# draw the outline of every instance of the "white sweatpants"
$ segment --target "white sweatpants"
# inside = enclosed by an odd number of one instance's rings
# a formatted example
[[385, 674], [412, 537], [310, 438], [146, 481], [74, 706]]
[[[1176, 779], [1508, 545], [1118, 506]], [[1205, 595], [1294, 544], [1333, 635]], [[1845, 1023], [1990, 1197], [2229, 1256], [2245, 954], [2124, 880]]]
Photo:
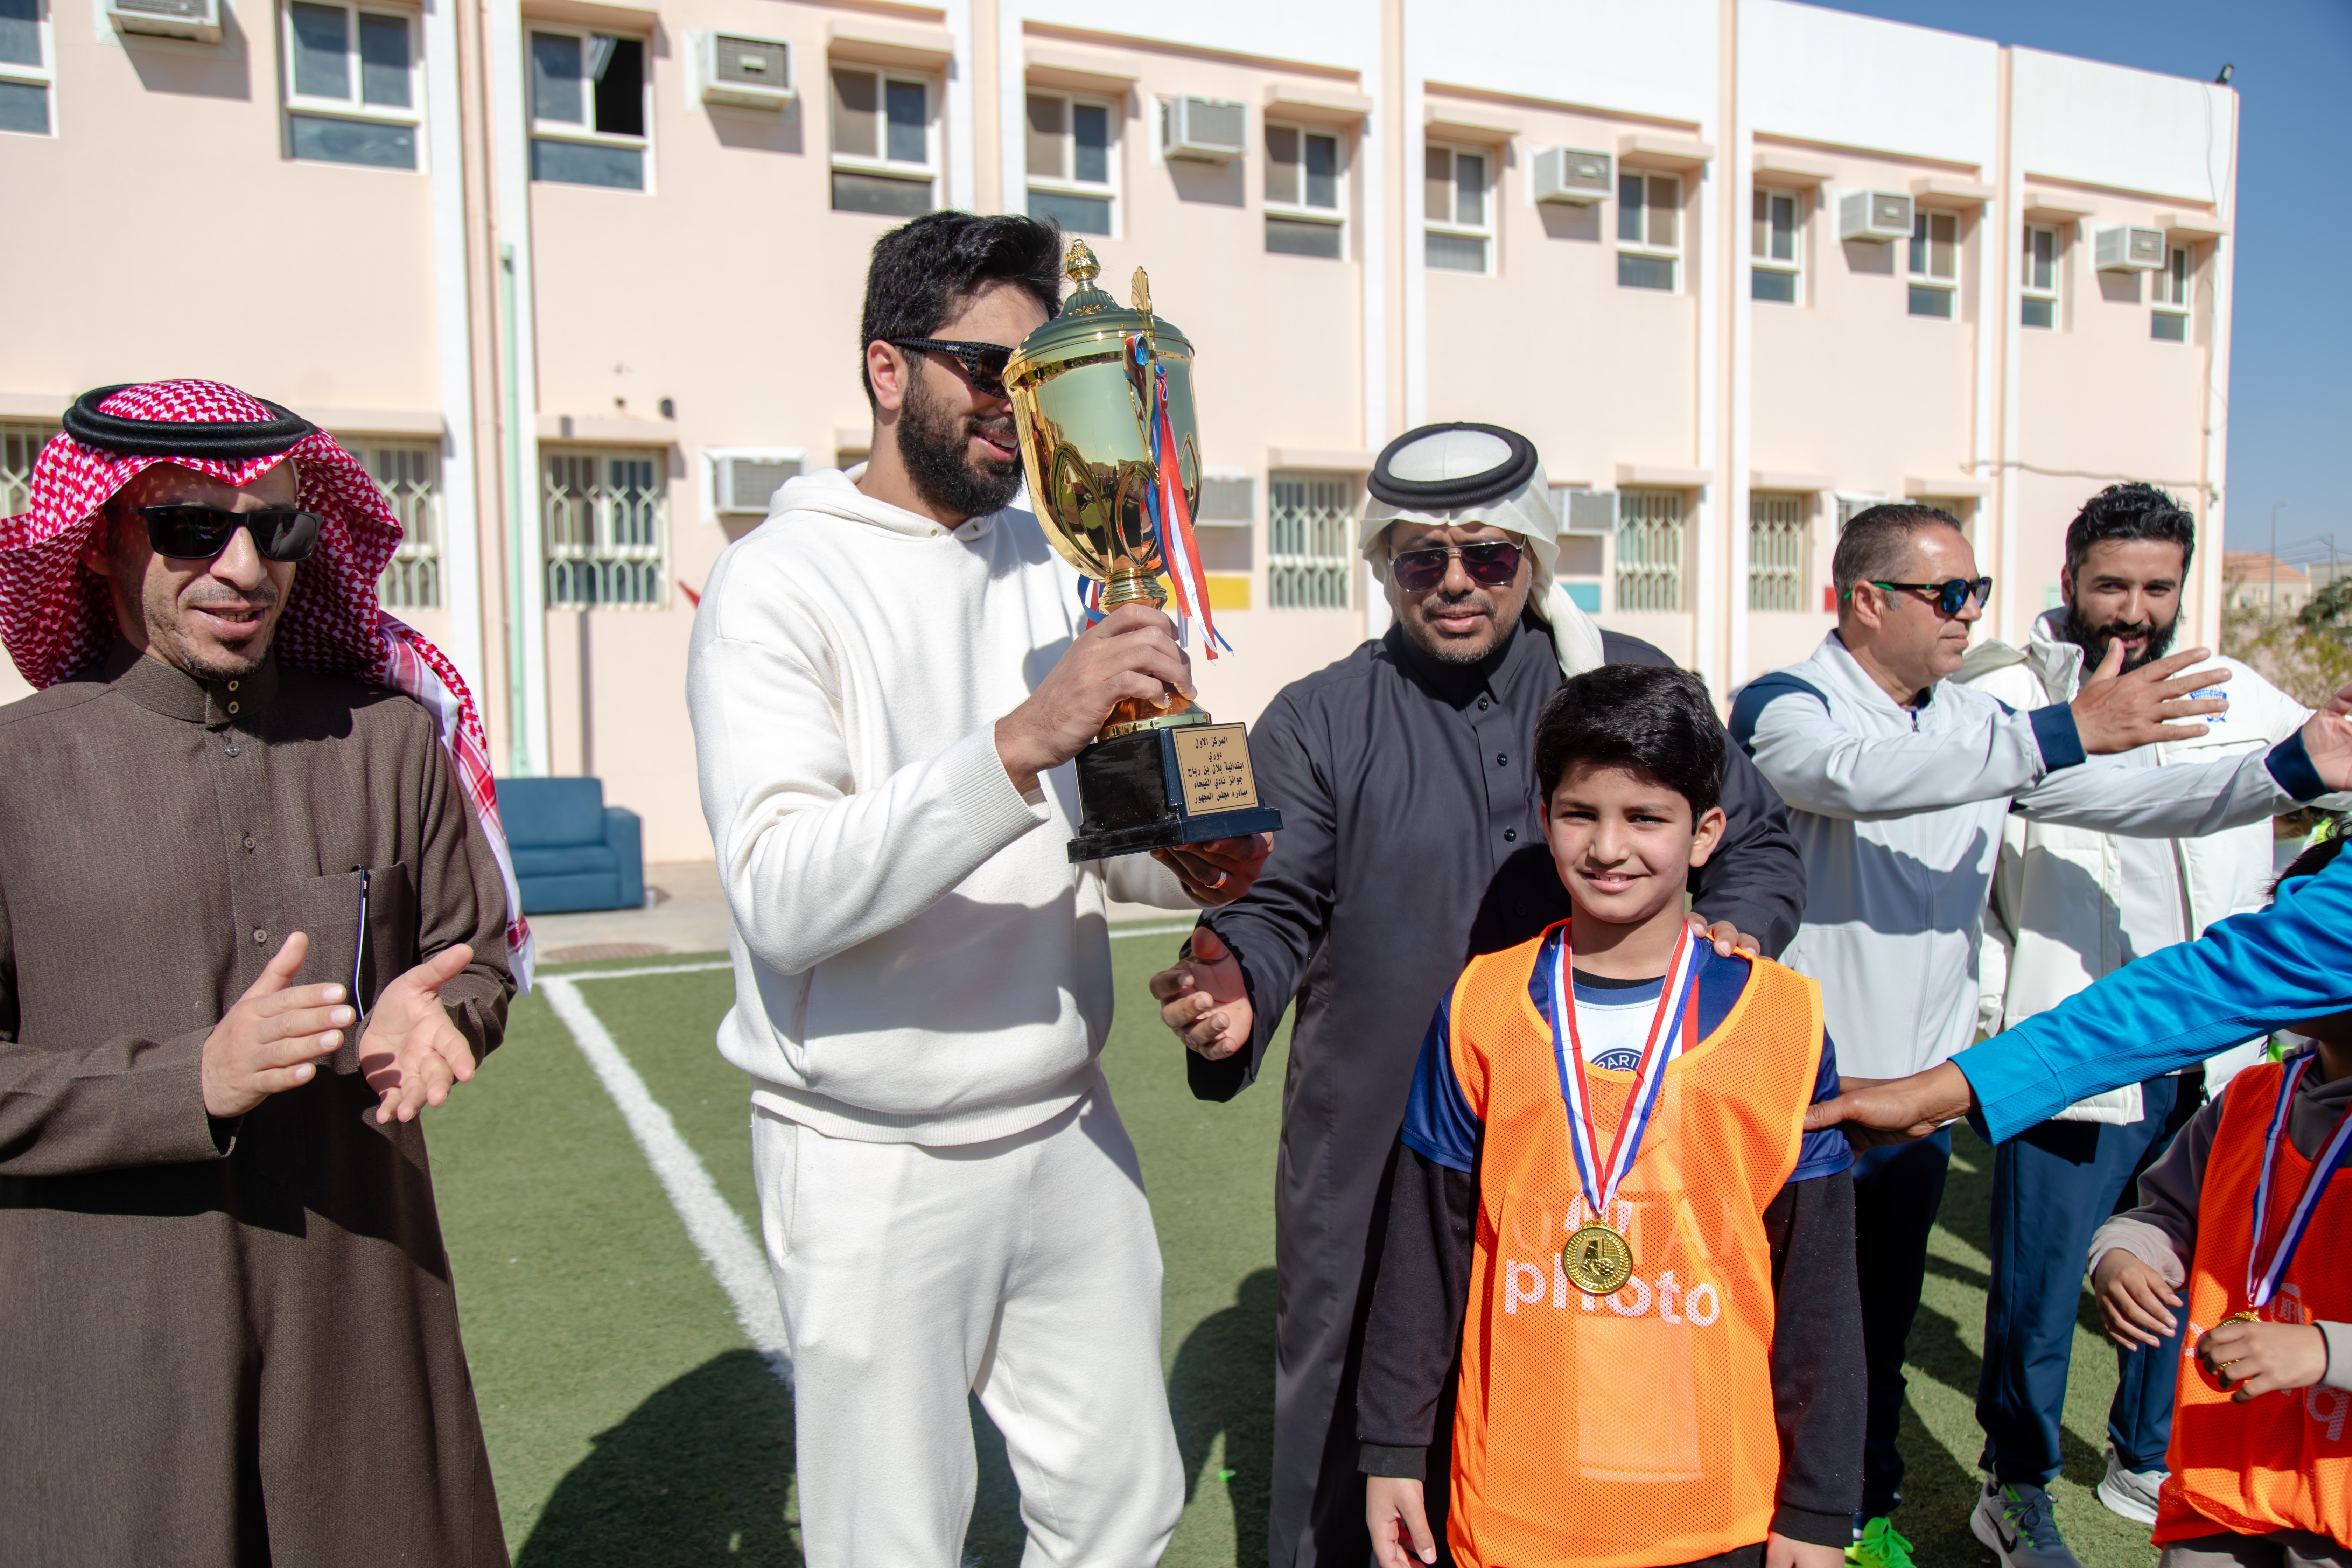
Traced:
[[766, 1242], [793, 1356], [798, 1482], [803, 1554], [811, 1568], [956, 1568], [975, 1498], [977, 1467], [965, 1394], [974, 1392], [1005, 1439], [1028, 1534], [1024, 1568], [1149, 1568], [1160, 1559], [1181, 1511], [1183, 1477], [1160, 1372], [1161, 1264], [1135, 1152], [1104, 1087], [1034, 1130], [983, 1143], [939, 1147], [833, 1139], [763, 1110], [753, 1110], [753, 1154]]

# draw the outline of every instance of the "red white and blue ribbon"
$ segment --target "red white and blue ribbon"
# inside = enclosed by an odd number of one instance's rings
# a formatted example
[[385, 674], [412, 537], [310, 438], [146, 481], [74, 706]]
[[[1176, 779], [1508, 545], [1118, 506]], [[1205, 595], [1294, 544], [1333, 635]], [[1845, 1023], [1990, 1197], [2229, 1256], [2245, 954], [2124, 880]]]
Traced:
[[1203, 570], [1180, 471], [1180, 447], [1172, 431], [1164, 368], [1139, 336], [1126, 338], [1129, 354], [1148, 376], [1150, 395], [1146, 435], [1156, 480], [1146, 489], [1147, 504], [1177, 602], [1180, 645], [1189, 646], [1189, 622], [1197, 617], [1202, 625], [1204, 650], [1212, 660], [1233, 648], [1215, 628]]
[[2263, 1155], [2254, 1199], [2253, 1231], [2247, 1265], [2247, 1296], [2250, 1309], [2258, 1311], [2272, 1299], [2311, 1221], [2318, 1203], [2352, 1145], [2352, 1109], [2342, 1116], [2306, 1178], [2304, 1188], [2288, 1217], [2279, 1245], [2266, 1265], [2262, 1258], [2278, 1148], [2284, 1137], [2294, 1095], [2302, 1078], [2315, 1059], [2315, 1049], [2307, 1049], [2285, 1064], [2274, 1111], [2266, 1132]]
[[[1696, 942], [1685, 923], [1652, 1020], [1634, 1087], [1604, 1164], [1600, 1156], [1598, 1132], [1592, 1122], [1581, 1045], [1577, 1027], [1570, 931], [1563, 925], [1553, 952], [1549, 1015], [1572, 1153], [1592, 1221], [1605, 1225], [1617, 1191], [1637, 1158], [1646, 1129], [1661, 1093], [1666, 1069], [1689, 1044], [1696, 1025]], [[1675, 1022], [1677, 1000], [1685, 1002], [1679, 1028]]]

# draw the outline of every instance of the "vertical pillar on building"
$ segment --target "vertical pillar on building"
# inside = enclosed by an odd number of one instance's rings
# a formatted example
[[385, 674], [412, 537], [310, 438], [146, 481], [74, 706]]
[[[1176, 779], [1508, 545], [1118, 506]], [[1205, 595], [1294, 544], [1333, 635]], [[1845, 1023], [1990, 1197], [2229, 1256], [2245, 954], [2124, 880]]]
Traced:
[[448, 653], [470, 689], [487, 700], [472, 349], [474, 322], [470, 299], [466, 187], [467, 166], [462, 125], [463, 87], [457, 0], [429, 0], [423, 19], [434, 289], [437, 399], [444, 424], [442, 463], [438, 488], [441, 583], [449, 627]]
[[[2206, 364], [2200, 476], [2204, 485], [2198, 521], [2203, 563], [2196, 624], [2200, 628], [2196, 641], [2209, 647], [2221, 648], [2225, 590], [2222, 570], [2227, 487], [2228, 389], [2232, 326], [2233, 237], [2215, 241], [2210, 273], [2211, 298], [2208, 312], [2210, 348]], [[2239, 99], [2233, 89], [2220, 84], [2203, 87], [2209, 121], [2220, 132], [2209, 140], [2212, 188], [2220, 194], [2216, 215], [2234, 230]]]
[[1724, 512], [1727, 647], [1722, 678], [1715, 690], [1723, 698], [1750, 677], [1748, 581], [1750, 531], [1748, 524], [1752, 451], [1751, 403], [1753, 385], [1752, 307], [1738, 237], [1744, 233], [1743, 206], [1753, 186], [1754, 142], [1748, 117], [1738, 23], [1740, 0], [1723, 0], [1720, 73], [1724, 88], [1719, 113], [1727, 146], [1716, 166], [1724, 171], [1718, 209], [1722, 216], [1721, 299], [1727, 323], [1721, 365], [1723, 424], [1714, 490]]
[[2004, 47], [1999, 56], [1999, 100], [1996, 125], [1998, 167], [1991, 184], [1998, 193], [1992, 212], [1980, 216], [1980, 244], [1998, 249], [1980, 270], [1999, 280], [1986, 293], [1999, 321], [1983, 321], [1984, 341], [1996, 348], [1993, 372], [1984, 379], [1996, 390], [1991, 415], [1985, 422], [1990, 440], [1980, 437], [1977, 447], [1990, 466], [1978, 472], [1993, 482], [1987, 499], [1993, 533], [1989, 542], [1984, 528], [1979, 529], [1979, 570], [1989, 559], [1996, 584], [1990, 634], [2021, 646], [2026, 641], [2026, 624], [2040, 611], [2037, 605], [2020, 606], [2020, 472], [2016, 465], [2021, 423], [2022, 326], [2016, 264], [2022, 246], [2023, 174], [2015, 154], [2014, 50]]

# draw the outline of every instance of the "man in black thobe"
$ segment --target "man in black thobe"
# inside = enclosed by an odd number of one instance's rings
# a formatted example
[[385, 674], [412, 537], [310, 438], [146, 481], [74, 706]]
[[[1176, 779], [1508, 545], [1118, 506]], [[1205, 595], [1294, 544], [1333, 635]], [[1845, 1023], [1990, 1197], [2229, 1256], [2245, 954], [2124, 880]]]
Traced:
[[[1251, 751], [1265, 799], [1285, 816], [1269, 863], [1248, 896], [1204, 917], [1179, 963], [1152, 981], [1166, 1019], [1188, 1043], [1191, 1086], [1200, 1099], [1228, 1100], [1254, 1080], [1283, 1010], [1297, 998], [1277, 1172], [1277, 1351], [1269, 1562], [1276, 1568], [1363, 1563], [1370, 1551], [1357, 1447], [1355, 1376], [1384, 1217], [1381, 1199], [1427, 1019], [1470, 955], [1516, 945], [1571, 911], [1545, 846], [1532, 752], [1537, 717], [1565, 676], [1605, 662], [1672, 663], [1653, 646], [1596, 627], [1552, 578], [1557, 526], [1535, 451], [1522, 437], [1492, 426], [1458, 425], [1418, 428], [1390, 444], [1370, 478], [1362, 552], [1385, 584], [1394, 623], [1385, 636], [1280, 692], [1252, 731]], [[1778, 795], [1735, 747], [1722, 794], [1729, 825], [1721, 848], [1692, 879], [1696, 904], [1727, 954], [1735, 940], [1775, 956], [1797, 930], [1805, 880]], [[1442, 1546], [1449, 1397], [1431, 1458], [1432, 1525]]]

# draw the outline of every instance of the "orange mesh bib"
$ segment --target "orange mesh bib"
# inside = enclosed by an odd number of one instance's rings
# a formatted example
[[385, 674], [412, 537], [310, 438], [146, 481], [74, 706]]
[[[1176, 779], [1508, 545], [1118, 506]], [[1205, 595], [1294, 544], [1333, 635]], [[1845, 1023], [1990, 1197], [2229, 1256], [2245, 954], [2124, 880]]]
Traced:
[[[2294, 1528], [2352, 1544], [2352, 1393], [2316, 1386], [2265, 1394], [2243, 1405], [2233, 1403], [2193, 1357], [2201, 1335], [2243, 1308], [2254, 1199], [2267, 1127], [2284, 1068], [2267, 1062], [2242, 1072], [2230, 1082], [2203, 1180], [2168, 1460], [2171, 1474], [2161, 1489], [2155, 1541], [2160, 1543], [2227, 1531], [2249, 1535]], [[2352, 1319], [2352, 1171], [2338, 1171], [2321, 1197], [2297, 1251], [2262, 1316], [2268, 1321], [2300, 1322]], [[2281, 1137], [2263, 1255], [2275, 1246], [2313, 1165]]]
[[[1474, 1565], [1575, 1563], [1595, 1568], [1643, 1568], [1686, 1563], [1765, 1540], [1774, 1505], [1780, 1458], [1769, 1365], [1775, 1304], [1762, 1213], [1793, 1172], [1820, 1063], [1823, 1016], [1815, 982], [1759, 960], [1741, 996], [1719, 1026], [1670, 1066], [1649, 1129], [1607, 1219], [1632, 1245], [1633, 1276], [1611, 1298], [1589, 1298], [1570, 1283], [1559, 1258], [1569, 1234], [1590, 1217], [1571, 1153], [1550, 1028], [1527, 994], [1540, 940], [1473, 961], [1456, 985], [1451, 1049], [1458, 1082], [1485, 1123], [1473, 1271], [1464, 1331], [1449, 1538], [1458, 1561]], [[1604, 1149], [1630, 1100], [1634, 1074], [1587, 1067], [1586, 1082]]]

